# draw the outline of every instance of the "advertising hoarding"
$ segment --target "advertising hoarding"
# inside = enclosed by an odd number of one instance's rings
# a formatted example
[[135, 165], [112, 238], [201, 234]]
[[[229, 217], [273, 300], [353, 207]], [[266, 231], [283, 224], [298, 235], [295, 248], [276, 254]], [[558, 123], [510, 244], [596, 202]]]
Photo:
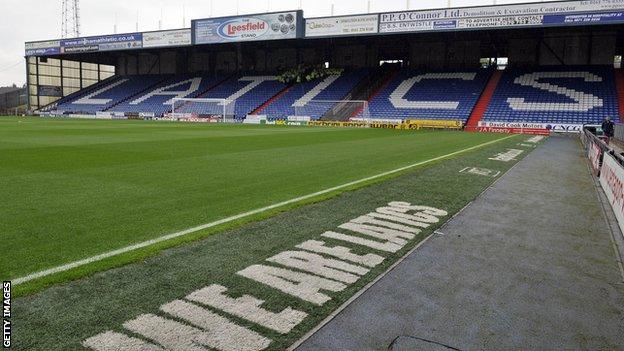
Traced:
[[63, 97], [62, 91], [62, 89], [60, 86], [40, 85], [38, 87], [38, 95], [43, 96]]
[[382, 13], [379, 20], [379, 33], [387, 33], [410, 32], [440, 30], [464, 30], [503, 27], [547, 26], [562, 25], [608, 23], [624, 21], [624, 2], [619, 0], [594, 0], [592, 1], [571, 1], [551, 3], [539, 3], [482, 7], [468, 7], [464, 8]]
[[60, 40], [50, 40], [52, 41], [29, 42], [25, 43], [25, 56], [42, 56], [55, 55], [60, 53]]
[[378, 25], [379, 17], [378, 13], [373, 15], [348, 16], [338, 17], [315, 18], [305, 19], [305, 37], [311, 37], [336, 36], [345, 36], [363, 34], [374, 34], [378, 33]]
[[142, 33], [130, 33], [126, 34], [121, 34], [90, 37], [81, 38], [63, 39], [60, 41], [61, 53], [77, 53], [90, 52], [107, 51], [120, 50], [137, 49], [142, 47]]
[[227, 17], [193, 20], [192, 27], [193, 44], [204, 44], [234, 42], [288, 39], [301, 38], [303, 33], [303, 18], [302, 11], [288, 11], [265, 14], [246, 15], [233, 17]]
[[519, 122], [491, 121], [479, 121], [478, 125], [479, 127], [500, 128], [511, 128], [520, 130], [523, 129], [542, 129], [553, 132], [557, 132], [580, 133], [582, 130], [582, 125], [580, 124], [547, 123]]
[[603, 159], [602, 168], [600, 172], [600, 183], [607, 197], [612, 208], [620, 228], [624, 233], [624, 168], [619, 164], [615, 158], [607, 153], [605, 153]]
[[601, 168], [601, 164], [603, 155], [603, 150], [595, 141], [591, 141], [587, 150], [591, 168], [594, 175], [598, 176], [600, 172]]
[[179, 30], [170, 30], [154, 32], [147, 32], [143, 33], [142, 37], [143, 45], [142, 43], [143, 48], [160, 47], [165, 47], [186, 46], [192, 44], [191, 33], [191, 29], [181, 29]]

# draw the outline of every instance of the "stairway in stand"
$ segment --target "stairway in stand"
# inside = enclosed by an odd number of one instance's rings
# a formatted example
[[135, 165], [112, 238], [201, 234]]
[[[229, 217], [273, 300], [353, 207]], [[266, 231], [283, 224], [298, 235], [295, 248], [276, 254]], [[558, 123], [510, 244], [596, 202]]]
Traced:
[[498, 84], [502, 76], [503, 71], [499, 70], [495, 70], [489, 80], [485, 88], [475, 106], [466, 124], [466, 130], [475, 130], [479, 122], [483, 117], [487, 109]]
[[615, 69], [615, 76], [617, 92], [618, 102], [619, 122], [624, 124], [624, 69], [620, 68], [621, 69]]

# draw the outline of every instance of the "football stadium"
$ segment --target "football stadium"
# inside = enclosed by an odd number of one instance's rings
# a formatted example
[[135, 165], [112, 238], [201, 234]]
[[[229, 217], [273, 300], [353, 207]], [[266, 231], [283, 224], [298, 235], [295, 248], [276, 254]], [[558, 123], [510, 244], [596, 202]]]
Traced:
[[585, 0], [500, 4], [422, 9], [402, 9], [321, 17], [307, 16], [304, 8], [248, 14], [242, 1], [241, 14], [191, 19], [190, 27], [140, 32], [79, 36], [79, 1], [63, 0], [63, 35], [25, 42], [25, 95], [0, 95], [0, 205], [0, 276], [3, 282], [3, 348], [19, 350], [180, 351], [343, 350], [624, 350], [624, 69], [624, 0]]

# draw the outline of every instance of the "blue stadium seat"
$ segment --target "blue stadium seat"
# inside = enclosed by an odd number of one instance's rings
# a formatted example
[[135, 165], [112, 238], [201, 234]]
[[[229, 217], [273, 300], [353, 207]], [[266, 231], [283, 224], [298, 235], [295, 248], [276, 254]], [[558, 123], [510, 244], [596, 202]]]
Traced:
[[483, 121], [576, 124], [600, 123], [605, 116], [618, 117], [617, 93], [614, 78], [614, 71], [612, 67], [598, 66], [553, 66], [534, 69], [510, 69], [505, 71], [488, 107], [484, 115]]
[[[234, 112], [234, 118], [238, 120], [242, 120], [249, 114], [284, 89], [286, 85], [277, 81], [275, 76], [241, 75], [229, 79], [214, 88], [199, 96], [199, 98], [216, 99], [228, 99], [235, 100]], [[179, 112], [193, 112], [201, 114], [206, 113], [210, 114], [214, 110], [210, 107], [200, 103], [188, 103]]]
[[95, 84], [57, 103], [56, 112], [61, 113], [65, 112], [79, 114], [94, 114], [99, 111], [103, 111], [146, 89], [164, 79], [163, 75], [141, 75], [139, 76], [116, 76], [110, 79]]
[[343, 100], [347, 95], [369, 72], [365, 69], [355, 71], [346, 73], [336, 76], [331, 76], [293, 85], [281, 96], [270, 104], [263, 110], [257, 114], [266, 115], [269, 120], [282, 119], [295, 115], [297, 110], [296, 105], [302, 106], [298, 111], [303, 111], [314, 120], [321, 118], [332, 106], [330, 103], [326, 104], [310, 104], [309, 101], [330, 101]]
[[451, 72], [426, 72], [409, 69], [401, 69], [390, 81], [369, 103], [370, 117], [378, 119], [425, 119], [456, 120], [467, 121], [491, 74], [491, 70], [479, 70]]
[[136, 113], [153, 113], [157, 116], [160, 116], [171, 111], [172, 107], [171, 103], [173, 98], [177, 97], [182, 98], [194, 98], [220, 82], [224, 77], [193, 75], [181, 75], [169, 76], [170, 78], [142, 93], [128, 98], [122, 103], [111, 108], [107, 111], [117, 112]]

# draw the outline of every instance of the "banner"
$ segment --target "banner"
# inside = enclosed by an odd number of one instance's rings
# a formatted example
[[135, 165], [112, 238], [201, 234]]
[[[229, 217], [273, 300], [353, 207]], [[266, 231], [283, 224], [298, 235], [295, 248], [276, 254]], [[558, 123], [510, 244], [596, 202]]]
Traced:
[[583, 125], [579, 124], [572, 124], [550, 123], [511, 122], [487, 121], [480, 121], [478, 124], [479, 127], [504, 128], [523, 129], [544, 129], [548, 131], [556, 132], [581, 133]]
[[60, 53], [60, 40], [53, 40], [51, 41], [33, 42], [29, 42], [25, 43], [25, 56], [43, 56], [56, 55]]
[[305, 19], [305, 37], [341, 36], [348, 36], [362, 34], [374, 34], [378, 33], [378, 25], [379, 17], [378, 13], [373, 15], [350, 16], [338, 17], [316, 18]]
[[308, 124], [310, 126], [321, 126], [342, 127], [369, 127], [369, 124], [364, 122], [351, 122], [329, 121], [309, 121]]
[[142, 47], [142, 33], [131, 33], [127, 34], [111, 35], [69, 39], [64, 39], [60, 41], [61, 49], [61, 53], [77, 53], [90, 52], [107, 51], [120, 50], [137, 49]]
[[602, 167], [600, 174], [600, 183], [603, 188], [615, 215], [621, 230], [624, 232], [624, 170], [614, 157], [606, 153], [604, 156]]
[[525, 128], [520, 128], [498, 127], [478, 126], [476, 127], [469, 127], [469, 130], [475, 130], [481, 132], [497, 133], [514, 134], [542, 135], [546, 136], [550, 135], [550, 131], [545, 129]]
[[619, 22], [624, 21], [624, 12], [610, 12], [606, 13], [595, 13], [585, 14], [563, 15], [552, 15], [544, 16], [543, 24], [587, 24], [596, 23], [615, 22]]
[[598, 176], [600, 172], [601, 160], [603, 151], [600, 147], [595, 141], [590, 139], [589, 143], [588, 152], [588, 157], [590, 161], [590, 165], [594, 174], [594, 175]]
[[445, 129], [462, 129], [463, 125], [462, 121], [456, 120], [415, 120], [409, 119], [405, 121], [405, 129], [418, 129], [422, 128]]
[[248, 41], [291, 39], [302, 37], [303, 31], [303, 18], [302, 11], [291, 11], [274, 13], [249, 15], [233, 17], [227, 17], [193, 20], [192, 23], [192, 40], [193, 44], [203, 44]]
[[147, 32], [143, 33], [142, 38], [142, 45], [144, 48], [161, 47], [165, 47], [186, 46], [192, 44], [191, 33], [191, 29], [183, 29], [179, 30], [172, 30], [153, 32]]
[[493, 6], [485, 6], [447, 9], [382, 13], [379, 20], [379, 33], [410, 32], [441, 30], [464, 30], [488, 28], [565, 25], [624, 22], [624, 2], [617, 0], [594, 0], [592, 1], [570, 1]]
[[62, 88], [60, 86], [40, 85], [38, 87], [38, 95], [43, 96], [61, 97], [63, 96], [62, 92]]

